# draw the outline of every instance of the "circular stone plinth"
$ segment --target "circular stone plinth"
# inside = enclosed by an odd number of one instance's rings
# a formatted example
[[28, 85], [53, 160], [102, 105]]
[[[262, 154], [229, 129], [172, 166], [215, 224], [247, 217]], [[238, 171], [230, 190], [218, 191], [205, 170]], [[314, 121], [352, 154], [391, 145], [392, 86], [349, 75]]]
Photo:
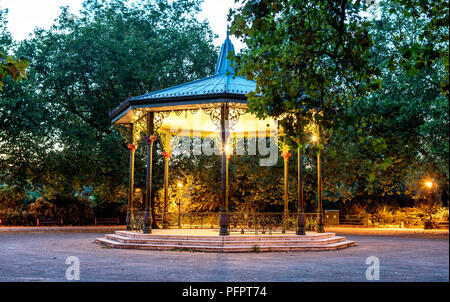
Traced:
[[321, 250], [335, 250], [345, 248], [354, 245], [356, 242], [346, 240], [345, 237], [337, 236], [333, 233], [323, 233], [309, 232], [305, 235], [285, 234], [260, 235], [248, 234], [232, 234], [228, 236], [222, 236], [218, 235], [218, 230], [181, 230], [174, 229], [170, 230], [155, 230], [150, 234], [126, 231], [117, 231], [113, 234], [108, 234], [103, 238], [97, 238], [96, 243], [115, 248], [157, 250], [190, 251], [213, 252], [265, 252]]

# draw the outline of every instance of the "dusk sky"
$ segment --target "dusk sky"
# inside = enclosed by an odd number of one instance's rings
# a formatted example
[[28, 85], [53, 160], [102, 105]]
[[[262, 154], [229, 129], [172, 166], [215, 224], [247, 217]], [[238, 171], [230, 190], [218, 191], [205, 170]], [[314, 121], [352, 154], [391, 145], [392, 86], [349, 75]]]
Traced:
[[[8, 29], [16, 40], [22, 40], [27, 38], [30, 33], [32, 33], [35, 27], [49, 28], [53, 22], [58, 16], [60, 11], [59, 7], [64, 6], [69, 6], [71, 13], [77, 15], [82, 6], [82, 0], [0, 0], [0, 8], [9, 10], [7, 19], [8, 21]], [[202, 7], [202, 11], [199, 16], [200, 20], [208, 19], [213, 32], [219, 35], [219, 38], [214, 41], [215, 46], [220, 46], [223, 42], [226, 36], [227, 16], [230, 7], [235, 7], [234, 0], [204, 0]], [[243, 48], [243, 44], [233, 37], [230, 37], [237, 51]]]

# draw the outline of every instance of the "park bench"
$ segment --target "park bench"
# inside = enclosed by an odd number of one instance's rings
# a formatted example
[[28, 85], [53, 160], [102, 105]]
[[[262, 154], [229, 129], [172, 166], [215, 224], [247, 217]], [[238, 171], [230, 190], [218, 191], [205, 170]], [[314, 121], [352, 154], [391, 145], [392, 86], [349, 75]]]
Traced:
[[119, 224], [119, 218], [95, 218], [94, 222], [95, 224], [96, 225]]
[[162, 217], [155, 217], [152, 222], [152, 224], [155, 224], [156, 222], [156, 225], [159, 225], [157, 226], [162, 227], [163, 221]]
[[449, 229], [449, 222], [447, 221], [443, 221], [445, 222], [438, 222], [437, 227], [439, 229]]
[[162, 217], [156, 217], [154, 220], [155, 223], [162, 225], [163, 220]]
[[58, 225], [62, 226], [63, 225], [63, 221], [62, 218], [56, 219], [58, 218], [37, 218], [37, 226], [44, 225]]
[[364, 217], [356, 216], [348, 216], [346, 217], [340, 217], [340, 219], [339, 224], [344, 225], [356, 225], [356, 226], [360, 225], [364, 225]]

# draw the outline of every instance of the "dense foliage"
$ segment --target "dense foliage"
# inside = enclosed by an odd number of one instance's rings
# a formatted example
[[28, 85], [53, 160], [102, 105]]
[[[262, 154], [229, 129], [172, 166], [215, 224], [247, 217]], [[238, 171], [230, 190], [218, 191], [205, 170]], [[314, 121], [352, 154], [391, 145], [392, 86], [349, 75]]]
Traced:
[[[129, 96], [141, 94], [207, 76], [213, 72], [218, 52], [212, 44], [213, 35], [207, 23], [201, 23], [194, 19], [199, 10], [200, 1], [142, 1], [132, 4], [125, 1], [85, 1], [80, 17], [69, 15], [67, 7], [63, 9], [55, 24], [48, 30], [36, 29], [32, 37], [23, 41], [6, 40], [16, 53], [32, 58], [28, 73], [28, 80], [15, 83], [6, 78], [4, 90], [0, 94], [0, 183], [7, 185], [9, 190], [22, 191], [38, 190], [43, 197], [50, 198], [55, 194], [73, 195], [82, 193], [88, 187], [93, 188], [96, 202], [111, 201], [124, 201], [126, 195], [128, 150], [117, 130], [110, 125], [109, 112]], [[138, 156], [136, 164], [137, 179], [142, 178], [144, 160]], [[2, 25], [2, 36], [11, 37]], [[144, 154], [145, 147], [141, 147], [138, 154]]]
[[[448, 202], [449, 166], [449, 125], [447, 92], [448, 86], [448, 7], [444, 1], [419, 1], [420, 5], [413, 7], [412, 1], [378, 1], [376, 7], [367, 7], [364, 1], [304, 1], [262, 0], [258, 1], [242, 1], [242, 7], [230, 13], [233, 23], [232, 32], [241, 37], [248, 43], [250, 48], [237, 57], [237, 69], [243, 74], [256, 80], [258, 88], [250, 97], [251, 103], [250, 110], [260, 116], [278, 117], [287, 130], [288, 142], [295, 147], [298, 140], [302, 147], [312, 147], [308, 140], [315, 129], [307, 126], [313, 123], [318, 126], [322, 142], [320, 148], [324, 148], [325, 201], [353, 202], [365, 204], [367, 210], [383, 203], [394, 205], [412, 205], [416, 201], [424, 202], [430, 192], [424, 186], [424, 180], [430, 179], [438, 183], [431, 192], [435, 200]], [[309, 148], [305, 152], [313, 159], [317, 149]]]
[[243, 6], [230, 14], [233, 19], [231, 32], [240, 37], [247, 43], [248, 48], [237, 57], [237, 69], [249, 79], [257, 81], [257, 90], [249, 95], [250, 110], [260, 117], [277, 117], [294, 146], [297, 140], [304, 147], [309, 138], [304, 135], [304, 125], [313, 120], [317, 126], [322, 142], [332, 129], [334, 123], [338, 121], [354, 100], [379, 87], [380, 83], [378, 68], [369, 60], [369, 51], [373, 44], [368, 31], [369, 23], [361, 15], [363, 1], [329, 0], [313, 1], [289, 0], [262, 0], [258, 1], [241, 1]]
[[[302, 127], [313, 121], [320, 126], [324, 165], [324, 207], [355, 213], [381, 211], [387, 206], [427, 206], [427, 202], [448, 203], [449, 189], [448, 26], [448, 8], [443, 1], [421, 1], [419, 6], [412, 7], [409, 0], [380, 1], [377, 8], [368, 7], [361, 1], [246, 0], [232, 15], [231, 32], [244, 40], [249, 47], [236, 57], [237, 71], [258, 83], [257, 92], [250, 95], [250, 110], [259, 117], [280, 117], [293, 151], [289, 163], [289, 209], [294, 212], [297, 201], [297, 155], [295, 151], [298, 141], [305, 156], [305, 196], [307, 213], [313, 211], [317, 193], [316, 151], [309, 142], [310, 134]], [[218, 53], [212, 44], [213, 35], [207, 23], [199, 23], [195, 18], [201, 1], [177, 0], [141, 1], [131, 4], [127, 1], [87, 0], [79, 17], [73, 17], [65, 7], [55, 24], [49, 30], [37, 29], [31, 37], [23, 41], [13, 41], [5, 26], [4, 13], [0, 14], [0, 51], [14, 58], [30, 57], [26, 80], [15, 82], [12, 77], [3, 77], [4, 86], [0, 94], [0, 217], [5, 210], [11, 217], [24, 217], [28, 224], [38, 215], [85, 216], [69, 223], [83, 224], [94, 216], [109, 216], [123, 212], [127, 197], [128, 151], [117, 130], [110, 125], [109, 112], [126, 98], [207, 76], [213, 73]], [[232, 156], [230, 162], [230, 209], [234, 211], [283, 211], [283, 164], [281, 157], [273, 167], [260, 167], [258, 156]], [[182, 211], [218, 211], [220, 203], [220, 158], [202, 155], [187, 157], [174, 155], [170, 158], [170, 212], [177, 212], [177, 202], [182, 201]], [[162, 213], [163, 158], [161, 154], [162, 145], [158, 140], [154, 149], [153, 207], [157, 216]], [[137, 149], [135, 180], [137, 188], [144, 189], [146, 145], [141, 141]], [[423, 187], [424, 179], [431, 179], [437, 184], [431, 191]], [[142, 196], [137, 193], [137, 206], [142, 206]], [[86, 208], [88, 202], [93, 209]]]

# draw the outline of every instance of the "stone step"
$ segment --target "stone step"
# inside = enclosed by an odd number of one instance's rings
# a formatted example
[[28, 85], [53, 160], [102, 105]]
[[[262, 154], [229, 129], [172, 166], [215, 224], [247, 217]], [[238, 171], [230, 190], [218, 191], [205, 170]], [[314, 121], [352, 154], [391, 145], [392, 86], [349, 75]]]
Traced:
[[141, 238], [124, 236], [115, 234], [106, 234], [105, 238], [123, 243], [151, 244], [157, 244], [180, 245], [202, 245], [223, 246], [223, 241], [216, 235], [217, 241], [215, 238], [203, 239], [204, 240], [199, 239], [197, 240], [193, 238], [188, 239], [184, 238], [160, 238], [159, 236], [154, 238], [150, 237]]
[[277, 245], [269, 246], [259, 246], [258, 244], [250, 245], [241, 245], [213, 246], [191, 245], [182, 245], [184, 246], [165, 244], [150, 244], [128, 243], [124, 243], [105, 238], [97, 238], [95, 241], [100, 244], [116, 248], [132, 249], [155, 250], [190, 251], [213, 252], [265, 252], [308, 251], [335, 250], [345, 248], [356, 244], [355, 242], [346, 240], [338, 242], [321, 245], [306, 245], [308, 244], [289, 246], [281, 246]]
[[250, 246], [227, 246], [223, 248], [223, 252], [257, 252], [255, 251], [262, 252], [279, 252], [302, 251], [325, 251], [341, 249], [349, 247], [355, 245], [354, 241], [345, 240], [340, 242], [323, 245], [318, 246], [310, 245], [281, 246], [254, 246], [256, 245]]
[[192, 246], [193, 245], [186, 246], [174, 245], [146, 244], [128, 243], [124, 243], [109, 239], [103, 238], [97, 238], [95, 241], [100, 244], [116, 248], [131, 249], [155, 250], [163, 250], [184, 251], [182, 250], [191, 251], [217, 252], [222, 252], [223, 248], [220, 246], [202, 246], [198, 245]]
[[296, 241], [300, 239], [301, 240], [313, 240], [331, 238], [335, 237], [335, 233], [307, 233], [307, 235], [269, 235], [265, 234], [257, 235], [236, 235], [226, 236], [212, 235], [192, 235], [152, 234], [147, 234], [139, 233], [128, 231], [116, 231], [115, 234], [120, 236], [139, 239], [147, 239], [178, 240], [212, 240], [235, 241], [247, 241], [245, 240], [259, 241], [257, 240], [263, 241], [268, 239], [271, 240], [292, 240]]
[[108, 239], [124, 243], [150, 244], [167, 245], [189, 245], [212, 246], [244, 245], [252, 245], [256, 244], [260, 246], [283, 246], [306, 245], [322, 245], [345, 241], [345, 237], [336, 236], [331, 238], [321, 238], [314, 240], [308, 239], [306, 240], [296, 237], [297, 240], [285, 240], [269, 238], [266, 237], [265, 240], [250, 240], [246, 238], [239, 238], [244, 240], [235, 240], [231, 241], [223, 240], [223, 238], [216, 236], [208, 240], [204, 239], [202, 240], [192, 237], [188, 239], [176, 239], [146, 238], [142, 239], [140, 238], [136, 238], [114, 234], [108, 234], [104, 236]]

